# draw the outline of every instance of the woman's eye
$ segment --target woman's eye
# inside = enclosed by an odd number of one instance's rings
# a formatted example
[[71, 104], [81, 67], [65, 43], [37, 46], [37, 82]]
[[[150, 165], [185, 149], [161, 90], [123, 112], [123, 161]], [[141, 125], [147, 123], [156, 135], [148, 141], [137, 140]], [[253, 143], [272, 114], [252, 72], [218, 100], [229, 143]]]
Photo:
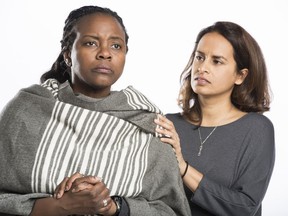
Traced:
[[196, 60], [200, 61], [204, 58], [202, 56], [196, 55], [195, 58]]
[[222, 62], [216, 59], [212, 62], [214, 62], [214, 64], [222, 64]]
[[84, 43], [88, 46], [95, 46], [96, 44], [96, 42], [92, 41]]
[[111, 46], [115, 49], [121, 49], [121, 46], [118, 44], [114, 44]]

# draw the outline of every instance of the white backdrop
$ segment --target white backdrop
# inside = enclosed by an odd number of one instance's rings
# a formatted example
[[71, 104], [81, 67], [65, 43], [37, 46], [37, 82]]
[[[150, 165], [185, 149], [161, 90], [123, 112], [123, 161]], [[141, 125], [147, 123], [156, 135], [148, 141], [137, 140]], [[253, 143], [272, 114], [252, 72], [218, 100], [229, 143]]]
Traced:
[[166, 113], [179, 111], [176, 102], [179, 85], [179, 75], [186, 64], [192, 50], [197, 33], [203, 28], [217, 21], [232, 21], [241, 25], [252, 34], [262, 48], [267, 64], [272, 89], [274, 96], [270, 112], [266, 114], [274, 123], [276, 139], [276, 163], [270, 185], [263, 203], [263, 216], [287, 216], [288, 172], [287, 165], [288, 160], [287, 135], [288, 129], [286, 108], [288, 107], [286, 86], [288, 79], [287, 63], [288, 39], [287, 28], [288, 12], [288, 0], [266, 0], [258, 1], [244, 0], [240, 1], [220, 0], [193, 1], [189, 0], [175, 1], [168, 0], [164, 1], [148, 0], [143, 1], [121, 0], [102, 0], [98, 1], [80, 0], [43, 1], [31, 0], [2, 0], [0, 4], [0, 26], [1, 30], [0, 37], [0, 71], [1, 75], [0, 94], [0, 110], [16, 94], [19, 89], [39, 82], [40, 75], [48, 70], [59, 54], [60, 46], [60, 41], [65, 20], [71, 10], [84, 5], [96, 4], [108, 7], [118, 12], [123, 19], [130, 37], [126, 66], [123, 75], [114, 88], [121, 89], [128, 85], [132, 85], [144, 93]]

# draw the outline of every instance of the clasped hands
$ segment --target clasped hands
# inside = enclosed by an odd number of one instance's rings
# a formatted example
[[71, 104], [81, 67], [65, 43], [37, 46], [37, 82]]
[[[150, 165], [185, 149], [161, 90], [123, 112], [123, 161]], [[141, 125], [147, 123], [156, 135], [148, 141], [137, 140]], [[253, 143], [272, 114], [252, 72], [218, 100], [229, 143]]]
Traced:
[[84, 176], [78, 172], [69, 177], [65, 177], [61, 183], [56, 187], [53, 197], [58, 200], [62, 202], [65, 209], [72, 214], [91, 214], [112, 215], [116, 212], [116, 205], [112, 200], [110, 196], [110, 191], [103, 182], [102, 178], [93, 176]]

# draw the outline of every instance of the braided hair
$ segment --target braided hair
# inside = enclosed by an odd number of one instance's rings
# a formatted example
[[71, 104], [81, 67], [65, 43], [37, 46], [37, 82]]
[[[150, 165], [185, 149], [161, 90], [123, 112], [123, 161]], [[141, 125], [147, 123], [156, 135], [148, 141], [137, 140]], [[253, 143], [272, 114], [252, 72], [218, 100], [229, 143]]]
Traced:
[[75, 27], [79, 20], [85, 16], [93, 14], [103, 14], [108, 15], [115, 18], [119, 23], [122, 27], [125, 34], [125, 39], [128, 52], [128, 41], [129, 37], [128, 35], [122, 19], [118, 14], [110, 9], [97, 6], [84, 6], [70, 12], [70, 13], [65, 21], [65, 25], [63, 29], [63, 34], [61, 42], [61, 52], [49, 71], [46, 72], [41, 76], [40, 81], [42, 83], [51, 78], [58, 80], [58, 82], [62, 83], [68, 80], [71, 81], [71, 69], [66, 64], [64, 60], [63, 54], [71, 49], [76, 37]]

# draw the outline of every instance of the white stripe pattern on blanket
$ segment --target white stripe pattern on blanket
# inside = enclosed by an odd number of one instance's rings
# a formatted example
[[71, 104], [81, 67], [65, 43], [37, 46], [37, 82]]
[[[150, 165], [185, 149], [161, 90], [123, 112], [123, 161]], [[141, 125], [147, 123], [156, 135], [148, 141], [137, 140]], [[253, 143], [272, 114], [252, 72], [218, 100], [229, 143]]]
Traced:
[[141, 192], [143, 177], [147, 167], [148, 149], [152, 135], [142, 132], [139, 128], [132, 124], [116, 117], [99, 112], [88, 110], [58, 101], [57, 100], [50, 120], [44, 133], [38, 149], [32, 173], [32, 181], [31, 185], [34, 192], [46, 192], [53, 193], [55, 187], [67, 176], [71, 176], [75, 171], [88, 175], [100, 176], [111, 191], [111, 195], [115, 194], [128, 197], [132, 197], [137, 195]]

